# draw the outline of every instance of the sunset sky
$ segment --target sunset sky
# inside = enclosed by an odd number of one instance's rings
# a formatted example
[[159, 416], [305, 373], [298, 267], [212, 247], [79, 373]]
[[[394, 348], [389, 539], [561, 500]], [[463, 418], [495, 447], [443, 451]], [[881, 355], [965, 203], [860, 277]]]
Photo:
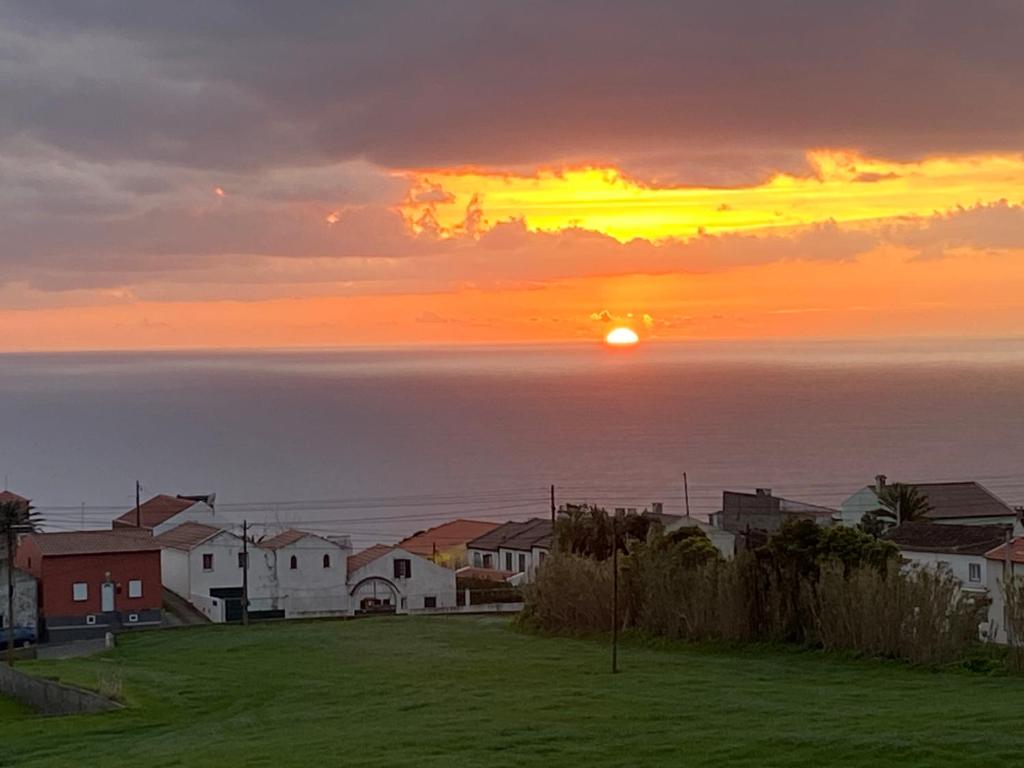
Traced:
[[58, 2], [0, 0], [0, 351], [592, 340], [623, 324], [646, 340], [1024, 335], [1024, 46], [1020, 42], [1024, 5], [1017, 3], [889, 2], [434, 2], [430, 3]]

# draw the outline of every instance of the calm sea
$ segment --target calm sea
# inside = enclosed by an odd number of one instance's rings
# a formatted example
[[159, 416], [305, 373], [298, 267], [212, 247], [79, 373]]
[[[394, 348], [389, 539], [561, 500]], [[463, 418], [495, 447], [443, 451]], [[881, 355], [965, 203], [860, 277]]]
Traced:
[[548, 513], [548, 485], [555, 484], [558, 500], [641, 507], [660, 500], [672, 513], [683, 510], [683, 472], [687, 472], [691, 509], [702, 514], [715, 509], [722, 490], [767, 487], [794, 498], [833, 505], [881, 472], [896, 480], [980, 479], [1012, 503], [1024, 503], [1024, 341], [646, 344], [626, 351], [593, 346], [523, 346], [388, 350], [0, 355], [0, 471], [11, 489], [32, 498], [54, 527], [102, 524], [134, 503], [134, 481], [140, 479], [145, 492], [218, 492], [218, 508], [226, 517], [296, 523], [320, 530], [353, 533], [357, 545], [392, 538], [454, 515], [500, 520]]

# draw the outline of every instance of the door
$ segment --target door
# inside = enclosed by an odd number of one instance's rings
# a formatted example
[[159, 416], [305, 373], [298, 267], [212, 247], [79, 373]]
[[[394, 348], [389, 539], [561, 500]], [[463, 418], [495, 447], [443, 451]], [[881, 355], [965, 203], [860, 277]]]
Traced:
[[101, 612], [111, 612], [115, 610], [115, 585], [111, 582], [105, 582], [102, 584], [101, 597]]

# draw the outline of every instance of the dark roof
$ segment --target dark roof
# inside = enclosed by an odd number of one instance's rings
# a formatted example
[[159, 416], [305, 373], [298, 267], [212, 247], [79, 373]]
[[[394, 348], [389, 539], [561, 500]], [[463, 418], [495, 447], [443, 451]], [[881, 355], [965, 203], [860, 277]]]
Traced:
[[164, 523], [169, 519], [197, 503], [196, 499], [160, 494], [141, 504], [137, 512], [134, 508], [118, 517], [114, 522], [126, 526], [135, 527], [138, 519], [141, 523], [141, 527], [152, 529]]
[[539, 518], [533, 518], [526, 521], [510, 521], [471, 541], [466, 545], [471, 548], [496, 551], [500, 548], [517, 549], [527, 551], [535, 547], [550, 548], [552, 537], [552, 524], [549, 519]]
[[490, 532], [498, 527], [498, 523], [461, 519], [456, 519], [417, 533], [399, 542], [398, 546], [408, 551], [425, 557], [429, 557], [434, 554], [435, 549], [442, 550], [466, 543]]
[[133, 531], [90, 530], [86, 531], [43, 533], [28, 534], [24, 540], [33, 542], [38, 548], [43, 556], [56, 556], [140, 552], [159, 551], [162, 547], [149, 533], [137, 530]]
[[769, 491], [752, 493], [731, 491], [723, 491], [723, 509], [727, 504], [727, 499], [732, 498], [742, 503], [744, 508], [761, 513], [771, 513], [776, 511], [776, 506], [779, 513], [792, 515], [825, 516], [829, 517], [840, 514], [838, 510], [820, 505], [816, 505], [798, 501], [775, 495]]
[[0, 491], [0, 504], [11, 503], [15, 503], [23, 506], [29, 504], [29, 500], [19, 495], [8, 490]]
[[958, 482], [913, 484], [915, 488], [926, 497], [932, 508], [925, 516], [932, 519], [979, 517], [1017, 517], [1015, 510], [979, 483], [972, 481]]
[[885, 533], [884, 537], [898, 546], [902, 550], [951, 554], [983, 555], [1004, 542], [1008, 532], [1012, 531], [1012, 525], [962, 525], [919, 522], [907, 522]]
[[392, 551], [395, 547], [381, 544], [377, 544], [347, 558], [347, 571], [349, 576], [359, 569], [388, 553]]
[[168, 547], [184, 551], [188, 551], [207, 541], [223, 531], [223, 529], [196, 522], [186, 522], [156, 537], [156, 541], [163, 547]]

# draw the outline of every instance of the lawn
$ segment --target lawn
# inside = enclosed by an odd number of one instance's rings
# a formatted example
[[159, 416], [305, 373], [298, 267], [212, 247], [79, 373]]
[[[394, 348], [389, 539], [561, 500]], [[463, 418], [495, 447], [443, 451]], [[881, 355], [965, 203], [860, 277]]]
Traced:
[[62, 718], [27, 717], [0, 705], [0, 766], [275, 766], [603, 766], [644, 765], [729, 766], [954, 766], [1019, 764], [1024, 747], [1019, 715], [1024, 709], [1024, 679], [923, 671], [885, 663], [845, 660], [821, 654], [763, 650], [722, 652], [681, 648], [662, 650], [630, 645], [621, 650], [622, 674], [609, 674], [607, 645], [602, 642], [543, 638], [519, 633], [499, 618], [438, 617], [201, 628], [125, 635], [118, 650], [93, 659], [26, 663], [21, 668], [94, 687], [101, 681], [120, 681], [129, 708], [116, 713]]

